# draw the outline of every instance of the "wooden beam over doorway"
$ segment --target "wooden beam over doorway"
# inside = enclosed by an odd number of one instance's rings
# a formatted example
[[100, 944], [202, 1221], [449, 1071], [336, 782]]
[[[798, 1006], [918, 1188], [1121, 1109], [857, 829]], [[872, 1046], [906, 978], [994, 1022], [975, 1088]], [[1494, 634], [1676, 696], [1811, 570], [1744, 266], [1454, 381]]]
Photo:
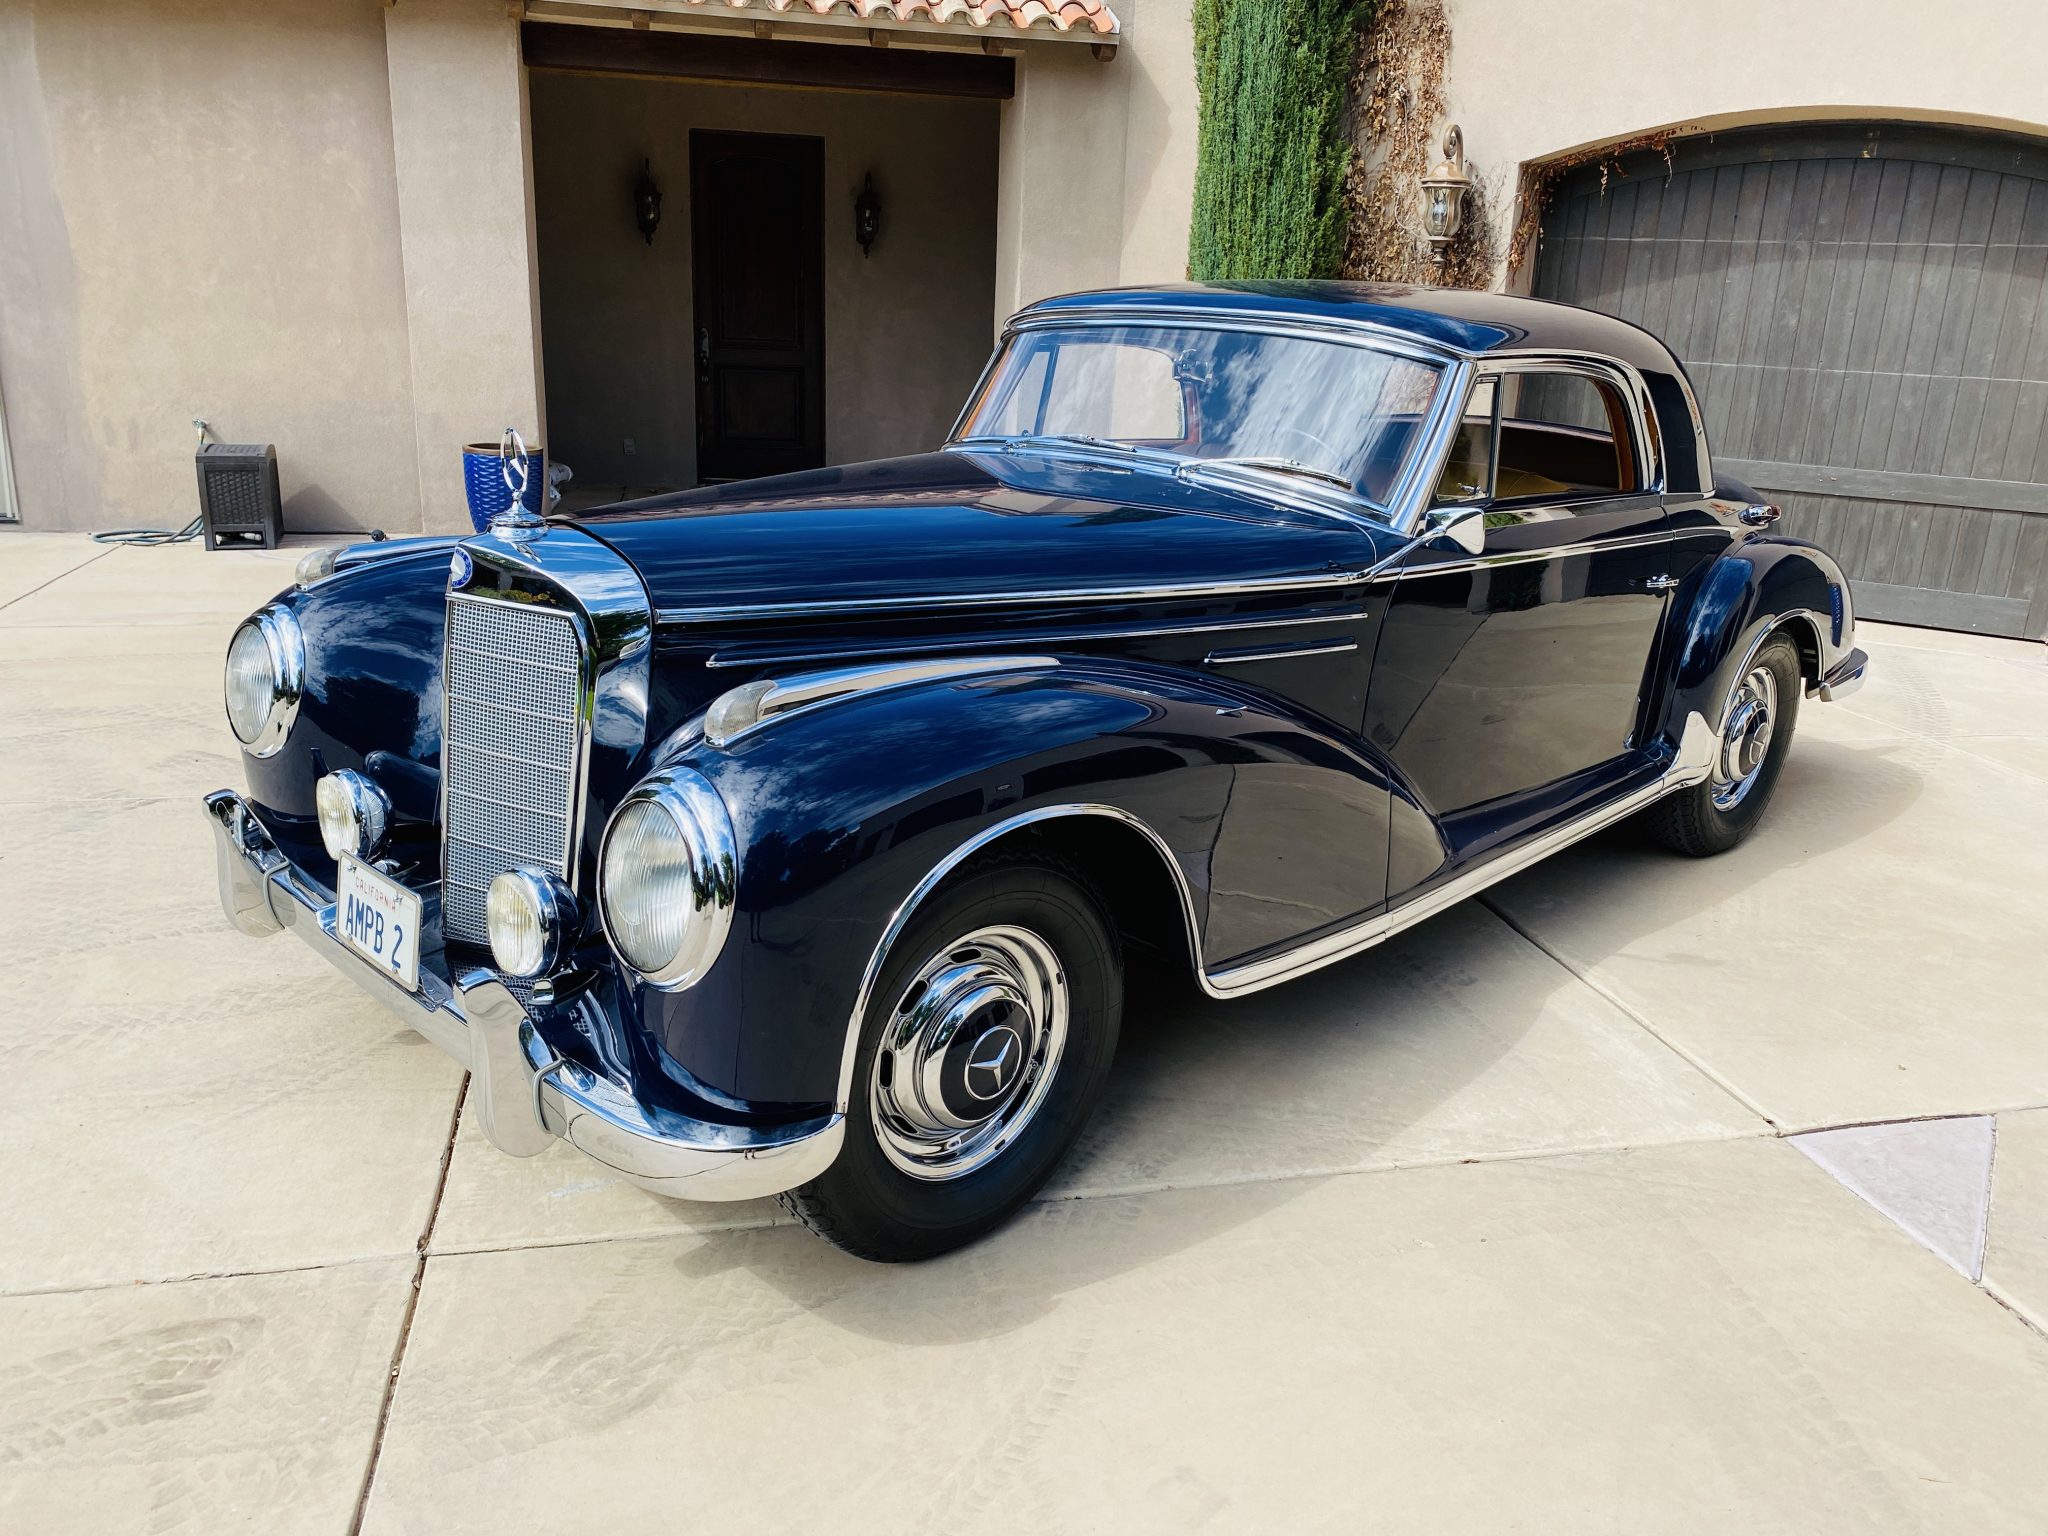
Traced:
[[697, 33], [527, 22], [520, 27], [525, 64], [536, 69], [742, 85], [791, 87], [1006, 100], [1015, 94], [1015, 60], [962, 52], [848, 46]]

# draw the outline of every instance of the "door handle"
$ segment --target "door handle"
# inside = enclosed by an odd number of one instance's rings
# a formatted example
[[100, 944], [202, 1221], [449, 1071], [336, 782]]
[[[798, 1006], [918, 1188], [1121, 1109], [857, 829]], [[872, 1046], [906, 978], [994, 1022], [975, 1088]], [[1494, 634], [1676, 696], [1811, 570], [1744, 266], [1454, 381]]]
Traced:
[[711, 337], [708, 327], [701, 327], [697, 339], [697, 359], [700, 381], [709, 382], [711, 363]]
[[1766, 526], [1776, 521], [1782, 514], [1782, 509], [1771, 503], [1756, 503], [1744, 507], [1739, 514], [1740, 520], [1751, 526]]
[[1658, 593], [1667, 592], [1674, 589], [1680, 585], [1679, 579], [1667, 574], [1661, 574], [1647, 578], [1644, 584], [1647, 590]]

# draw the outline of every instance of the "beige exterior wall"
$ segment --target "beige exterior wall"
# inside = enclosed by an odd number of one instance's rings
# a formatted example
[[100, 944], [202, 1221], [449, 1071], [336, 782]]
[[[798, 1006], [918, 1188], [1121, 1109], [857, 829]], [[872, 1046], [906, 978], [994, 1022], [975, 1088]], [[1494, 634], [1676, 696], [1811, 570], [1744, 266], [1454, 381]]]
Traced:
[[1712, 129], [1772, 121], [1903, 118], [2048, 134], [2048, 7], [1997, 0], [1954, 0], [1932, 9], [1922, 0], [1726, 0], [1709, 7], [1669, 0], [1447, 0], [1453, 40], [1447, 87], [1449, 118], [1462, 124], [1469, 162], [1492, 183], [1503, 248], [1520, 167], [1530, 162], [1662, 128]]
[[34, 528], [178, 526], [196, 513], [192, 417], [207, 417], [226, 440], [277, 442], [289, 526], [417, 528], [419, 502], [382, 8], [340, 0], [0, 0], [0, 372], [23, 522]]
[[1194, 170], [1196, 101], [1191, 36], [1192, 0], [1117, 0], [1123, 35], [1115, 59], [1099, 63], [1085, 46], [1042, 44], [1018, 49], [1016, 96], [1003, 106], [997, 265], [997, 321], [1038, 298], [1087, 287], [1178, 281], [1185, 277]]
[[470, 526], [460, 470], [464, 442], [498, 439], [505, 426], [516, 426], [531, 442], [544, 439], [544, 416], [536, 344], [538, 318], [528, 116], [518, 30], [502, 0], [406, 0], [385, 10], [393, 143], [403, 259], [420, 517], [431, 531], [461, 531]]
[[[942, 440], [986, 360], [994, 284], [997, 105], [988, 101], [699, 85], [539, 72], [531, 77], [543, 338], [553, 452], [575, 469], [579, 484], [689, 485], [696, 478], [689, 136], [692, 128], [815, 135], [824, 139], [825, 448], [831, 462], [924, 450]], [[650, 246], [633, 226], [631, 192], [645, 159], [663, 193], [661, 224]], [[853, 238], [853, 201], [870, 170], [883, 206], [882, 235], [866, 258]]]

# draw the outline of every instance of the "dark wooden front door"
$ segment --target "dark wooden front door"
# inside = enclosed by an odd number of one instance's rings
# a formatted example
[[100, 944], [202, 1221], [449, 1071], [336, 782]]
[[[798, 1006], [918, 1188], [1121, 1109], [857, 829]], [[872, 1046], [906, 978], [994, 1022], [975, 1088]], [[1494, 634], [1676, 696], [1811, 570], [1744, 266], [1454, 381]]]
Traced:
[[813, 137], [693, 131], [691, 135], [693, 255], [698, 466], [700, 484], [818, 467], [824, 463], [824, 380], [822, 208], [822, 140]]

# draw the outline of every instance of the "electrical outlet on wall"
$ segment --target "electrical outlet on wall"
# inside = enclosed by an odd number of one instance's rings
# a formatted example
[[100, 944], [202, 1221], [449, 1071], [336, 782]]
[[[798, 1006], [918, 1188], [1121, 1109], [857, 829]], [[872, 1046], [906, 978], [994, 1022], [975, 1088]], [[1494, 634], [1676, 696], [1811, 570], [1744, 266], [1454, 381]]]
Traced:
[[635, 440], [629, 436], [622, 440], [623, 453], [627, 456], [634, 456], [636, 452]]

